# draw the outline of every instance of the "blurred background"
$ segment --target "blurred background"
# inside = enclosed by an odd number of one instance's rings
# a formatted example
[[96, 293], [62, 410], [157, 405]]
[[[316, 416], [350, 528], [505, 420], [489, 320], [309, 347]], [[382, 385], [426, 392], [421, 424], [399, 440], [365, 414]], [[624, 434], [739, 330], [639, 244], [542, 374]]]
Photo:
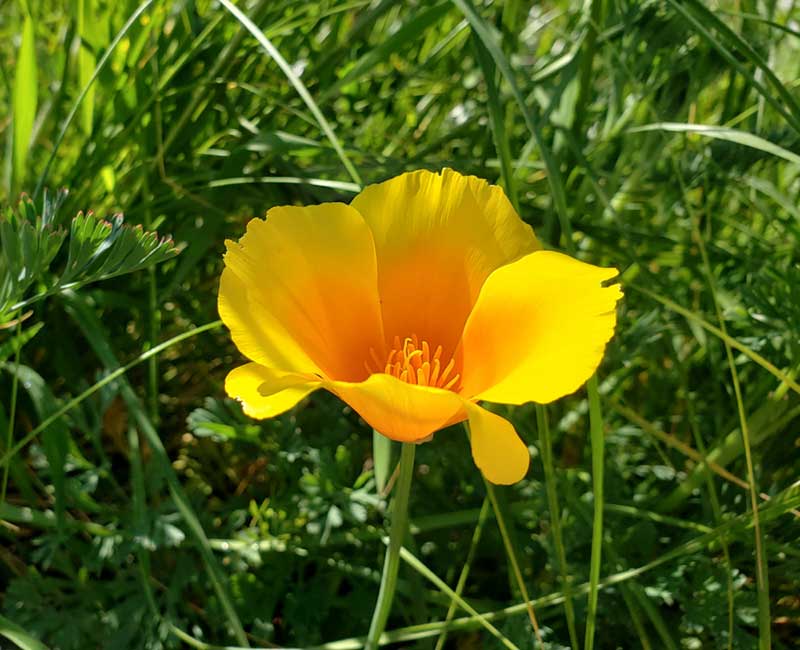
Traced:
[[[587, 620], [596, 621], [595, 647], [602, 649], [794, 648], [800, 635], [800, 394], [800, 80], [800, 3], [789, 0], [573, 0], [555, 1], [239, 0], [235, 5], [207, 0], [6, 0], [0, 7], [0, 196], [9, 209], [0, 227], [3, 328], [0, 332], [0, 443], [4, 497], [0, 515], [0, 646], [60, 650], [243, 647], [361, 648], [377, 595], [386, 517], [385, 478], [396, 462], [384, 445], [374, 454], [372, 431], [338, 400], [320, 391], [275, 421], [253, 422], [223, 393], [224, 374], [242, 360], [217, 320], [216, 297], [225, 238], [239, 238], [248, 220], [275, 205], [350, 200], [360, 187], [412, 169], [449, 167], [501, 183], [545, 244], [621, 270], [625, 290], [616, 333], [599, 373], [605, 441], [602, 560], [597, 615], [587, 612], [594, 499], [586, 391], [551, 405], [538, 423], [533, 405], [504, 410], [532, 450], [528, 479], [497, 494], [547, 648], [582, 648]], [[463, 432], [456, 426], [419, 448], [410, 508], [413, 532], [406, 543], [425, 566], [493, 620], [498, 639], [412, 566], [402, 566], [388, 637], [401, 648], [537, 648], [521, 593]], [[115, 222], [113, 236], [74, 216], [88, 211], [173, 238], [163, 242]], [[120, 257], [97, 265], [112, 238]], [[92, 254], [79, 275], [71, 262]], [[70, 191], [55, 210], [59, 187]]]

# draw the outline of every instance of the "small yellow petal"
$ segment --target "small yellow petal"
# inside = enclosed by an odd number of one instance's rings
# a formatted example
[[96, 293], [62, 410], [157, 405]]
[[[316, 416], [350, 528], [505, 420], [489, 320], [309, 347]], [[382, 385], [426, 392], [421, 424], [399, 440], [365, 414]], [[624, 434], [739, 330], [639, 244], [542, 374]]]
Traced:
[[574, 392], [594, 373], [602, 358], [606, 344], [613, 335], [616, 319], [615, 306], [622, 294], [619, 285], [604, 288], [601, 283], [617, 275], [617, 270], [589, 265], [557, 252], [539, 251], [498, 269], [487, 279], [465, 327], [462, 342], [463, 362], [462, 395], [499, 403], [518, 404], [530, 401], [547, 403]]
[[374, 374], [362, 383], [334, 382], [325, 382], [325, 387], [351, 406], [369, 425], [388, 438], [406, 442], [422, 440], [441, 428], [465, 419], [462, 400], [458, 395], [449, 391], [406, 383], [395, 377], [384, 374]]
[[473, 403], [464, 401], [469, 418], [470, 440], [474, 462], [488, 480], [493, 484], [509, 485], [520, 481], [526, 474], [529, 467], [530, 455], [527, 447], [507, 420]]
[[225, 382], [226, 393], [231, 397], [241, 402], [245, 414], [256, 419], [262, 419], [274, 417], [290, 409], [311, 392], [320, 386], [320, 382], [299, 375], [280, 373], [255, 363], [249, 363], [232, 370], [227, 376]]
[[364, 189], [351, 203], [362, 215], [372, 231], [375, 243], [385, 332], [388, 340], [397, 335], [402, 339], [413, 334], [435, 346], [443, 345], [445, 358], [452, 356], [459, 341], [464, 324], [485, 279], [493, 270], [539, 248], [532, 229], [520, 219], [500, 187], [490, 185], [484, 180], [446, 169], [439, 173], [423, 170], [407, 173]]

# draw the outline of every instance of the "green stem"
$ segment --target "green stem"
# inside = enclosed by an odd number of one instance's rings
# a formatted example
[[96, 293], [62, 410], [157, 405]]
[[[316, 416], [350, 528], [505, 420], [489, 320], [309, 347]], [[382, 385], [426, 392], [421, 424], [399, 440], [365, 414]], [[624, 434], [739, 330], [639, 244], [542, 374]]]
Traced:
[[603, 486], [604, 460], [604, 438], [602, 414], [597, 377], [595, 374], [587, 384], [589, 398], [592, 471], [594, 510], [592, 529], [592, 537], [588, 607], [585, 633], [584, 650], [592, 650], [594, 646], [598, 596], [600, 584], [600, 576], [602, 553], [603, 529], [603, 509], [604, 505]]
[[392, 506], [389, 544], [386, 552], [379, 592], [365, 646], [365, 650], [377, 650], [390, 613], [396, 586], [401, 549], [408, 525], [408, 504], [414, 465], [416, 443], [403, 443], [401, 451], [399, 477], [395, 485]]

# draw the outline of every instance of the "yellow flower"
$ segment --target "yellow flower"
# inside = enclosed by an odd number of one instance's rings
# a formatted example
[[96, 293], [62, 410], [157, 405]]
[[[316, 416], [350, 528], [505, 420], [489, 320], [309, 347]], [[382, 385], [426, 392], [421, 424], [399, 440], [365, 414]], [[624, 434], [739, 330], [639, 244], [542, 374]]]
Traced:
[[622, 294], [618, 285], [603, 288], [602, 283], [618, 274], [616, 270], [588, 265], [560, 253], [542, 250], [531, 228], [519, 218], [500, 188], [445, 168], [440, 174], [419, 170], [364, 189], [350, 204], [332, 203], [303, 207], [286, 206], [269, 209], [266, 219], [252, 219], [239, 242], [228, 241], [219, 294], [219, 312], [237, 347], [251, 362], [230, 371], [224, 384], [228, 395], [240, 400], [247, 415], [263, 419], [281, 414], [318, 387], [329, 390], [351, 406], [370, 425], [389, 438], [405, 442], [422, 440], [447, 425], [469, 420], [473, 460], [491, 482], [508, 485], [521, 479], [528, 470], [529, 451], [508, 421], [476, 404], [478, 400], [510, 404], [547, 403], [577, 390], [596, 370], [615, 325], [615, 304]]

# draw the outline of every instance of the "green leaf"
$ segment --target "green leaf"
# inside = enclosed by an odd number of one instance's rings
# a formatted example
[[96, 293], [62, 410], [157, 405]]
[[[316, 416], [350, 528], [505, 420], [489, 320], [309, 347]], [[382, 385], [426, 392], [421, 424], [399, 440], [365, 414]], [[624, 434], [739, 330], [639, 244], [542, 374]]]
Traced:
[[20, 650], [48, 650], [46, 646], [42, 643], [25, 632], [26, 631], [12, 621], [0, 615], [0, 636], [4, 637], [20, 648]]
[[38, 103], [38, 71], [35, 56], [35, 26], [32, 18], [29, 14], [25, 19], [22, 32], [22, 38], [16, 64], [14, 88], [14, 128], [13, 133], [14, 143], [13, 154], [14, 160], [13, 169], [14, 177], [17, 183], [24, 179], [26, 161]]
[[[58, 419], [48, 426], [42, 433], [42, 442], [49, 467], [55, 493], [55, 511], [59, 529], [64, 532], [66, 525], [66, 499], [65, 466], [67, 454], [71, 440], [68, 427], [63, 419]], [[59, 406], [54, 396], [44, 380], [35, 370], [23, 365], [16, 366], [10, 363], [4, 366], [12, 375], [16, 375], [22, 387], [28, 392], [39, 419], [43, 420], [59, 410]]]
[[255, 441], [261, 433], [260, 427], [244, 420], [241, 416], [237, 418], [234, 412], [230, 409], [229, 405], [234, 403], [229, 400], [220, 400], [208, 397], [204, 401], [204, 406], [193, 410], [187, 417], [187, 426], [192, 433], [199, 437], [212, 437], [219, 441], [227, 439], [242, 439]]
[[[157, 233], [145, 231], [140, 225], [127, 226], [121, 214], [116, 215], [108, 221], [97, 218], [91, 213], [79, 213], [70, 224], [67, 263], [59, 278], [50, 277], [50, 266], [67, 236], [67, 231], [58, 226], [58, 210], [67, 193], [64, 189], [53, 196], [45, 190], [41, 214], [32, 200], [24, 194], [15, 209], [7, 211], [6, 218], [0, 222], [0, 323], [8, 322], [18, 310], [35, 301], [62, 290], [148, 268], [174, 256], [178, 252], [170, 238], [160, 238]], [[46, 286], [33, 296], [26, 298], [25, 294], [37, 280]]]
[[659, 122], [629, 129], [630, 133], [653, 131], [662, 131], [682, 133], [692, 133], [715, 139], [723, 140], [746, 146], [800, 165], [800, 155], [786, 149], [765, 139], [751, 133], [735, 129], [711, 125], [665, 122]]
[[29, 327], [25, 330], [6, 341], [0, 347], [0, 361], [4, 361], [10, 357], [27, 344], [30, 340], [34, 338], [44, 325], [44, 322], [38, 322]]
[[8, 319], [8, 310], [13, 311], [15, 303], [20, 300], [34, 281], [41, 278], [55, 257], [66, 235], [62, 229], [51, 227], [52, 220], [36, 216], [36, 210], [30, 197], [23, 196], [16, 210], [9, 210], [5, 219], [0, 221], [0, 249], [2, 253], [0, 260], [0, 319], [5, 323]]
[[160, 238], [156, 233], [144, 231], [140, 225], [130, 227], [124, 224], [124, 217], [120, 214], [116, 215], [109, 221], [97, 219], [92, 213], [79, 213], [71, 223], [68, 261], [64, 273], [59, 281], [59, 286], [63, 287], [76, 282], [83, 284], [113, 277], [149, 267], [177, 255], [177, 251], [170, 238]]
[[148, 7], [152, 4], [154, 0], [144, 0], [140, 6], [134, 11], [114, 38], [100, 59], [91, 77], [80, 93], [63, 123], [51, 149], [49, 158], [38, 178], [34, 192], [34, 196], [38, 196], [48, 177], [50, 167], [55, 159], [68, 128], [77, 113], [78, 109], [97, 77], [103, 69], [107, 61], [133, 25], [137, 24], [140, 17]]
[[378, 493], [383, 493], [386, 487], [391, 471], [392, 449], [392, 441], [378, 432], [377, 430], [373, 430], [373, 459], [376, 484]]

